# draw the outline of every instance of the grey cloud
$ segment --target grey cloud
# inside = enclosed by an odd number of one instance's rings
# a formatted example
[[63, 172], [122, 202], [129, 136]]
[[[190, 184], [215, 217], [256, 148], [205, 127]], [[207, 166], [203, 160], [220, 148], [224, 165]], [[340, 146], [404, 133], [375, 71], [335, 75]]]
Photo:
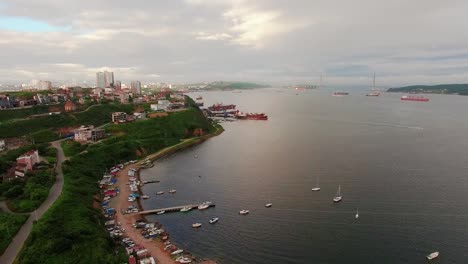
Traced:
[[409, 83], [467, 82], [465, 59], [468, 55], [468, 19], [464, 13], [468, 8], [468, 1], [441, 1], [429, 0], [405, 1], [401, 0], [389, 1], [364, 0], [352, 1], [299, 0], [295, 1], [271, 0], [248, 1], [244, 0], [110, 1], [4, 0], [5, 4], [0, 15], [25, 17], [70, 29], [64, 32], [23, 33], [0, 30], [0, 47], [3, 55], [0, 61], [0, 79], [26, 81], [32, 78], [68, 79], [93, 79], [93, 71], [106, 67], [116, 70], [116, 77], [124, 81], [134, 79], [176, 82], [243, 79], [276, 83], [315, 81], [320, 73], [326, 74], [329, 85], [365, 85], [372, 72], [376, 71], [382, 84], [388, 86]]

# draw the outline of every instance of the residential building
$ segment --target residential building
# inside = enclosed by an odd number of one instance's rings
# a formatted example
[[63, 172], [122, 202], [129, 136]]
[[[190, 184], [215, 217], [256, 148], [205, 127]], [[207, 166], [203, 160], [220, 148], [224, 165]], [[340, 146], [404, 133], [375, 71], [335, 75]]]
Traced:
[[124, 123], [127, 122], [127, 114], [124, 112], [115, 112], [113, 113], [112, 114], [112, 122], [116, 124], [120, 123]]
[[167, 100], [158, 100], [158, 103], [156, 104], [151, 104], [150, 106], [151, 110], [156, 111], [166, 111], [168, 108], [170, 104], [171, 103]]
[[101, 139], [105, 137], [105, 132], [104, 130], [99, 128], [95, 128], [94, 126], [81, 126], [81, 127], [75, 130], [74, 131], [74, 140], [80, 142], [90, 142], [90, 141], [94, 142]]
[[76, 111], [76, 106], [71, 100], [67, 100], [67, 101], [64, 106], [64, 108], [65, 112], [69, 112]]
[[105, 85], [104, 89], [105, 88], [112, 88], [114, 85], [114, 76], [113, 72], [110, 72], [104, 71]]
[[121, 81], [115, 81], [115, 82], [114, 86], [116, 90], [121, 90], [122, 89], [122, 85]]
[[5, 140], [1, 139], [0, 140], [0, 152], [6, 150], [6, 147]]
[[48, 90], [52, 89], [52, 83], [49, 81], [44, 81], [40, 80], [37, 84], [37, 86], [36, 86], [38, 90]]
[[139, 81], [132, 81], [131, 84], [131, 90], [133, 94], [137, 94], [137, 95], [141, 94], [141, 82]]
[[105, 77], [103, 72], [97, 72], [96, 75], [96, 87], [99, 88], [105, 88]]
[[15, 176], [18, 177], [24, 177], [28, 171], [32, 170], [34, 165], [38, 163], [39, 163], [39, 157], [38, 150], [32, 150], [25, 153], [16, 159], [17, 166], [16, 167], [15, 172]]
[[113, 72], [103, 71], [105, 72], [97, 72], [96, 75], [96, 87], [103, 88], [112, 88], [114, 85], [114, 76]]

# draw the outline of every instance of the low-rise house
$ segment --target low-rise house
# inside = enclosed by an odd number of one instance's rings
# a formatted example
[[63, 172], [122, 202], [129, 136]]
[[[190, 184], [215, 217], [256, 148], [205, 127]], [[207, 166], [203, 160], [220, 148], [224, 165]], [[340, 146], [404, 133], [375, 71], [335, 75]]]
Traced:
[[112, 121], [114, 124], [125, 123], [127, 122], [127, 114], [124, 112], [116, 112], [112, 113]]
[[94, 126], [81, 126], [81, 127], [75, 130], [74, 133], [74, 140], [78, 142], [94, 142], [99, 140], [105, 137], [105, 132], [104, 130], [99, 128], [95, 128]]
[[158, 99], [157, 104], [151, 104], [150, 106], [151, 110], [156, 111], [167, 111], [170, 105], [170, 102], [167, 100], [159, 100]]
[[64, 108], [65, 112], [69, 112], [76, 111], [76, 106], [71, 100], [67, 100], [67, 101], [64, 106]]
[[32, 150], [25, 153], [16, 159], [16, 163], [17, 163], [15, 171], [15, 176], [18, 177], [24, 177], [28, 171], [32, 170], [34, 165], [38, 163], [39, 163], [39, 157], [38, 150]]

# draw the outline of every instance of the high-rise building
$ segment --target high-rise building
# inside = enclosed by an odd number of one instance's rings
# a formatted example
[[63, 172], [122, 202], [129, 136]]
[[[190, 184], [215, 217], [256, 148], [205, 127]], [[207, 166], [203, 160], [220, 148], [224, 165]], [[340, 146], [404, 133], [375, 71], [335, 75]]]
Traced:
[[96, 86], [100, 88], [108, 88], [113, 87], [114, 83], [114, 76], [113, 72], [109, 72], [105, 71], [103, 72], [97, 72], [96, 75]]
[[141, 94], [141, 82], [139, 81], [132, 81], [131, 84], [131, 89], [132, 93], [137, 94]]
[[115, 82], [114, 86], [116, 90], [121, 90], [122, 86], [121, 81], [115, 81]]
[[113, 87], [114, 85], [114, 76], [113, 72], [110, 72], [104, 71], [105, 83], [105, 88]]
[[37, 89], [40, 90], [48, 90], [52, 89], [52, 85], [50, 81], [42, 81], [42, 80], [37, 83]]
[[104, 73], [102, 72], [97, 72], [96, 75], [96, 87], [101, 88], [105, 88], [105, 80]]

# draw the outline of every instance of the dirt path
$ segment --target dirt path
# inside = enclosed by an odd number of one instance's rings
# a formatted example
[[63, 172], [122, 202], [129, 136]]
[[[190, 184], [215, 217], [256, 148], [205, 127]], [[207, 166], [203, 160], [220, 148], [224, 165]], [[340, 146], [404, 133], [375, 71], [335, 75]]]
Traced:
[[65, 159], [65, 156], [61, 147], [60, 144], [62, 140], [52, 142], [52, 146], [58, 150], [57, 155], [56, 180], [54, 184], [50, 190], [47, 199], [42, 203], [40, 207], [31, 213], [30, 216], [15, 236], [10, 244], [3, 254], [0, 258], [0, 263], [5, 264], [9, 264], [13, 263], [13, 262], [23, 246], [24, 243], [27, 238], [32, 230], [33, 222], [38, 219], [45, 213], [61, 194], [63, 187], [63, 182], [62, 164]]

